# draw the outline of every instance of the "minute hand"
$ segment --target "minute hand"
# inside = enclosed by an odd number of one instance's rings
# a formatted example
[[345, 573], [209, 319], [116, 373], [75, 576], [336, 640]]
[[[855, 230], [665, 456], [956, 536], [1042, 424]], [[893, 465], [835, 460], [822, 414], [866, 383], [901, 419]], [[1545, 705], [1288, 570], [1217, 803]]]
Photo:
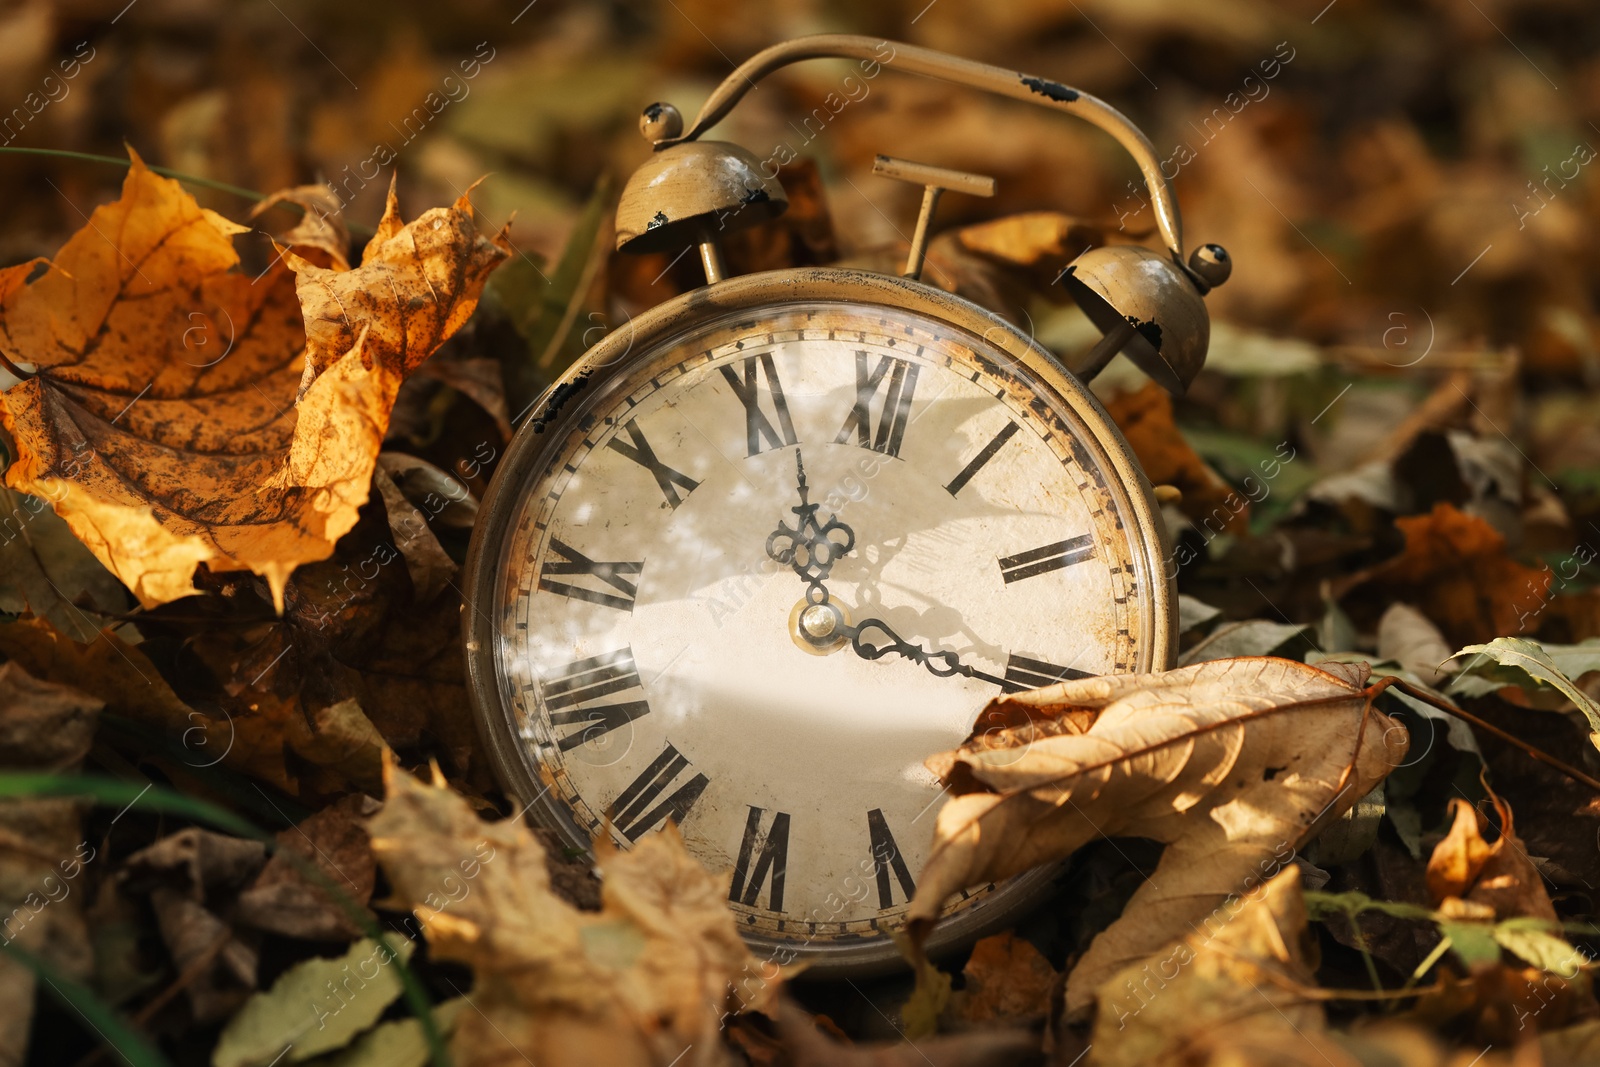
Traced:
[[[860, 657], [867, 660], [877, 660], [891, 653], [895, 653], [920, 664], [937, 677], [963, 676], [973, 678], [1004, 687], [1004, 680], [960, 661], [959, 654], [952, 651], [931, 651], [906, 641], [881, 620], [867, 619], [856, 625], [844, 628], [842, 634], [849, 637], [851, 649]], [[864, 635], [871, 630], [882, 631], [891, 643], [879, 646], [867, 642]]]

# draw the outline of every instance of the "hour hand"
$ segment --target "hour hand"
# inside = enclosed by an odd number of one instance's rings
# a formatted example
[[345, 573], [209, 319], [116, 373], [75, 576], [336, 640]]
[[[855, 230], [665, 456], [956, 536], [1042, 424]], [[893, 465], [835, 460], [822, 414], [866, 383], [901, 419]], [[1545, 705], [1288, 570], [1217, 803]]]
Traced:
[[854, 531], [832, 515], [825, 524], [817, 520], [818, 504], [808, 502], [809, 488], [806, 480], [801, 451], [796, 448], [798, 505], [789, 509], [797, 517], [793, 527], [781, 520], [766, 541], [766, 552], [772, 560], [793, 570], [808, 585], [807, 600], [814, 604], [828, 603], [828, 593], [824, 584], [834, 563], [851, 551], [855, 543]]

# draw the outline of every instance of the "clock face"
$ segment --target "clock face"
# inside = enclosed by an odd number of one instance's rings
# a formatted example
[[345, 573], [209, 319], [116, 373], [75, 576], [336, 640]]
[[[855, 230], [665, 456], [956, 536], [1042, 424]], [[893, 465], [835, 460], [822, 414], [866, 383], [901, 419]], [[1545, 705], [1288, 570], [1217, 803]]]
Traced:
[[[594, 372], [591, 386], [548, 419], [538, 457], [498, 491], [514, 497], [488, 589], [495, 683], [540, 805], [577, 846], [607, 832], [623, 847], [675, 820], [692, 852], [711, 869], [732, 871], [729, 904], [752, 939], [808, 951], [878, 939], [900, 922], [928, 850], [943, 792], [923, 759], [961, 744], [991, 697], [1071, 677], [1151, 668], [1155, 629], [1148, 533], [1142, 532], [1096, 433], [1017, 359], [950, 324], [911, 311], [827, 301], [724, 315]], [[1006, 886], [969, 889], [950, 911], [988, 907]]]

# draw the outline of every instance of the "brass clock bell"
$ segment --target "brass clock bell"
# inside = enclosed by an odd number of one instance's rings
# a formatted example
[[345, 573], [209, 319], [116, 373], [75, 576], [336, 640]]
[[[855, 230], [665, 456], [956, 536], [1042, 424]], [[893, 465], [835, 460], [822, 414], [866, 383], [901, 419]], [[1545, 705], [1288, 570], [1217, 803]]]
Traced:
[[[1165, 248], [1101, 247], [1079, 256], [1060, 280], [1105, 336], [1074, 370], [1009, 322], [919, 279], [933, 212], [943, 192], [992, 195], [992, 178], [883, 156], [874, 170], [926, 190], [904, 273], [812, 266], [729, 277], [717, 245], [722, 232], [777, 216], [787, 199], [771, 169], [739, 146], [700, 139], [766, 74], [797, 59], [826, 56], [881, 61], [886, 43], [859, 36], [818, 36], [778, 45], [753, 57], [721, 83], [689, 128], [668, 104], [647, 107], [640, 126], [657, 151], [628, 181], [617, 210], [617, 248], [631, 253], [698, 247], [708, 284], [646, 310], [600, 340], [550, 388], [518, 431], [485, 497], [469, 555], [464, 647], [479, 730], [504, 789], [574, 849], [605, 836], [624, 848], [673, 821], [700, 862], [729, 874], [728, 901], [748, 942], [780, 965], [803, 959], [815, 974], [864, 974], [900, 965], [892, 937], [915, 890], [942, 790], [923, 759], [961, 744], [988, 699], [1068, 678], [1169, 669], [1176, 657], [1177, 611], [1168, 540], [1152, 488], [1119, 431], [1083, 383], [1122, 350], [1168, 390], [1182, 392], [1203, 364], [1209, 334], [1202, 294], [1226, 278], [1230, 261], [1212, 244], [1183, 263], [1177, 212], [1148, 140], [1107, 103], [1057, 83], [899, 43], [882, 67], [954, 81], [1079, 116], [1112, 133], [1141, 165]], [[1054, 872], [1039, 869], [997, 885], [973, 886], [947, 906], [928, 949], [960, 945], [1010, 919], [1049, 889]]]

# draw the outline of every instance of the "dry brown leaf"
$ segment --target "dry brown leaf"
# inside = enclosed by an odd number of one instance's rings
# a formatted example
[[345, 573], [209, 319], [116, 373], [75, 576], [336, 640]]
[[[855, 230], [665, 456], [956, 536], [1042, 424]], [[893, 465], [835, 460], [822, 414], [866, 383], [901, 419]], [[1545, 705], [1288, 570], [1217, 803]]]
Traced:
[[1499, 837], [1491, 844], [1481, 836], [1488, 820], [1472, 805], [1460, 797], [1449, 800], [1454, 822], [1445, 838], [1436, 846], [1427, 864], [1427, 885], [1435, 904], [1443, 908], [1452, 899], [1492, 908], [1496, 920], [1527, 916], [1555, 921], [1557, 916], [1542, 878], [1515, 833], [1511, 809], [1499, 796], [1492, 796], [1501, 823]]
[[266, 578], [279, 605], [287, 577], [299, 563], [326, 558], [367, 497], [372, 468], [401, 379], [466, 320], [489, 271], [505, 256], [505, 241], [477, 235], [466, 198], [401, 226], [393, 198], [359, 268], [343, 272], [316, 267], [291, 253], [256, 279], [242, 272], [231, 240], [244, 229], [199, 205], [174, 181], [154, 175], [135, 155], [120, 200], [100, 207], [39, 277], [30, 263], [0, 271], [0, 346], [10, 363], [30, 364], [37, 373], [4, 393], [3, 420], [20, 447], [6, 484], [50, 501], [74, 532], [148, 607], [190, 594], [195, 566], [252, 571]]
[[1396, 518], [1395, 524], [1406, 537], [1404, 553], [1349, 580], [1351, 586], [1368, 580], [1380, 582], [1387, 597], [1412, 601], [1428, 619], [1436, 621], [1456, 646], [1524, 632], [1538, 622], [1539, 612], [1531, 609], [1549, 601], [1553, 572], [1523, 565], [1508, 557], [1505, 538], [1482, 518], [1464, 513], [1447, 502], [1438, 502], [1429, 514]]
[[225, 913], [238, 892], [256, 876], [267, 859], [263, 843], [192, 827], [170, 835], [128, 857], [120, 876], [128, 892], [147, 895], [163, 940], [178, 971], [196, 970], [195, 979], [183, 988], [197, 1020], [217, 1021], [234, 1012], [256, 988], [259, 952], [251, 937], [239, 935], [218, 912]]
[[226, 760], [228, 765], [282, 786], [290, 783], [283, 756], [283, 723], [266, 715], [232, 717], [203, 715], [183, 702], [139, 649], [106, 630], [88, 644], [80, 644], [56, 630], [44, 619], [28, 618], [0, 625], [0, 651], [42, 677], [75, 679], [80, 687], [101, 699], [115, 711], [163, 732], [190, 756], [190, 767], [207, 766]]
[[965, 987], [953, 999], [953, 1011], [958, 1018], [967, 1023], [1028, 1022], [1044, 1017], [1048, 1012], [1050, 995], [1060, 975], [1031, 942], [1010, 932], [981, 939], [974, 947], [964, 969]]
[[[1453, 650], [1437, 627], [1424, 615], [1408, 604], [1397, 602], [1390, 605], [1379, 620], [1377, 632], [1377, 656], [1379, 660], [1391, 660], [1415, 674], [1426, 684], [1436, 686], [1448, 679]], [[1447, 670], [1438, 669], [1442, 664]]]
[[1408, 1014], [1413, 1022], [1422, 1024], [1432, 1032], [1455, 1035], [1458, 1041], [1471, 1041], [1475, 1046], [1528, 1044], [1546, 1031], [1557, 1031], [1576, 1019], [1595, 1015], [1595, 1001], [1588, 978], [1577, 973], [1571, 981], [1539, 968], [1496, 962], [1475, 965], [1467, 975], [1459, 976], [1448, 968], [1439, 971], [1435, 986], [1416, 1000]]
[[1342, 1050], [1327, 1032], [1323, 1008], [1302, 991], [1316, 987], [1314, 971], [1307, 961], [1308, 922], [1298, 869], [1292, 865], [1239, 899], [1215, 920], [1197, 927], [1157, 960], [1131, 965], [1112, 976], [1100, 992], [1089, 1060], [1090, 1067], [1138, 1067], [1162, 1063], [1356, 1067], [1359, 1061]]
[[1067, 1009], [1080, 1012], [1109, 975], [1180, 937], [1234, 896], [1281, 869], [1320, 828], [1355, 803], [1402, 761], [1408, 742], [1405, 730], [1371, 707], [1359, 681], [1297, 662], [1267, 657], [1209, 661], [1163, 674], [1108, 676], [1068, 682], [1008, 698], [1058, 715], [1098, 708], [1098, 717], [1084, 733], [1043, 738], [1016, 749], [961, 750], [945, 780], [960, 794], [944, 804], [937, 821], [934, 847], [909, 911], [913, 930], [924, 937], [950, 894], [1063, 858], [1095, 837], [1140, 836], [1169, 844], [1154, 874], [1131, 898], [1121, 918], [1095, 939], [1067, 983]]
[[1250, 502], [1230, 487], [1185, 440], [1174, 420], [1171, 397], [1157, 385], [1149, 382], [1143, 388], [1113, 396], [1106, 401], [1106, 409], [1124, 435], [1151, 483], [1172, 485], [1182, 493], [1180, 511], [1211, 532], [1244, 532], [1248, 527]]
[[401, 222], [393, 183], [374, 237], [366, 245], [359, 269], [345, 271], [320, 267], [291, 254], [288, 259], [296, 274], [296, 289], [305, 314], [306, 338], [304, 392], [319, 375], [359, 348], [365, 367], [379, 366], [401, 378], [415, 370], [470, 317], [489, 272], [509, 254], [510, 246], [503, 236], [487, 241], [475, 228], [468, 189], [451, 209], [433, 209], [408, 225]]
[[277, 835], [278, 846], [252, 884], [239, 895], [236, 919], [259, 929], [308, 940], [353, 940], [363, 933], [351, 916], [324, 888], [307, 877], [288, 855], [296, 855], [306, 864], [319, 868], [329, 881], [358, 905], [365, 905], [373, 893], [376, 868], [363, 818], [377, 809], [377, 802], [366, 796], [352, 795], [307, 817], [296, 826]]
[[436, 958], [462, 962], [474, 968], [474, 1012], [464, 1015], [451, 1045], [461, 1067], [529, 1061], [543, 1065], [718, 1065], [730, 1062], [718, 1036], [722, 1018], [741, 1005], [763, 1007], [778, 991], [777, 969], [750, 956], [726, 907], [727, 874], [711, 875], [687, 854], [675, 827], [648, 836], [627, 853], [600, 843], [595, 860], [602, 874], [602, 909], [597, 913], [581, 912], [552, 892], [545, 850], [519, 818], [484, 823], [440, 778], [427, 786], [391, 764], [386, 767], [387, 801], [369, 823], [373, 849], [402, 902], [413, 909]]

